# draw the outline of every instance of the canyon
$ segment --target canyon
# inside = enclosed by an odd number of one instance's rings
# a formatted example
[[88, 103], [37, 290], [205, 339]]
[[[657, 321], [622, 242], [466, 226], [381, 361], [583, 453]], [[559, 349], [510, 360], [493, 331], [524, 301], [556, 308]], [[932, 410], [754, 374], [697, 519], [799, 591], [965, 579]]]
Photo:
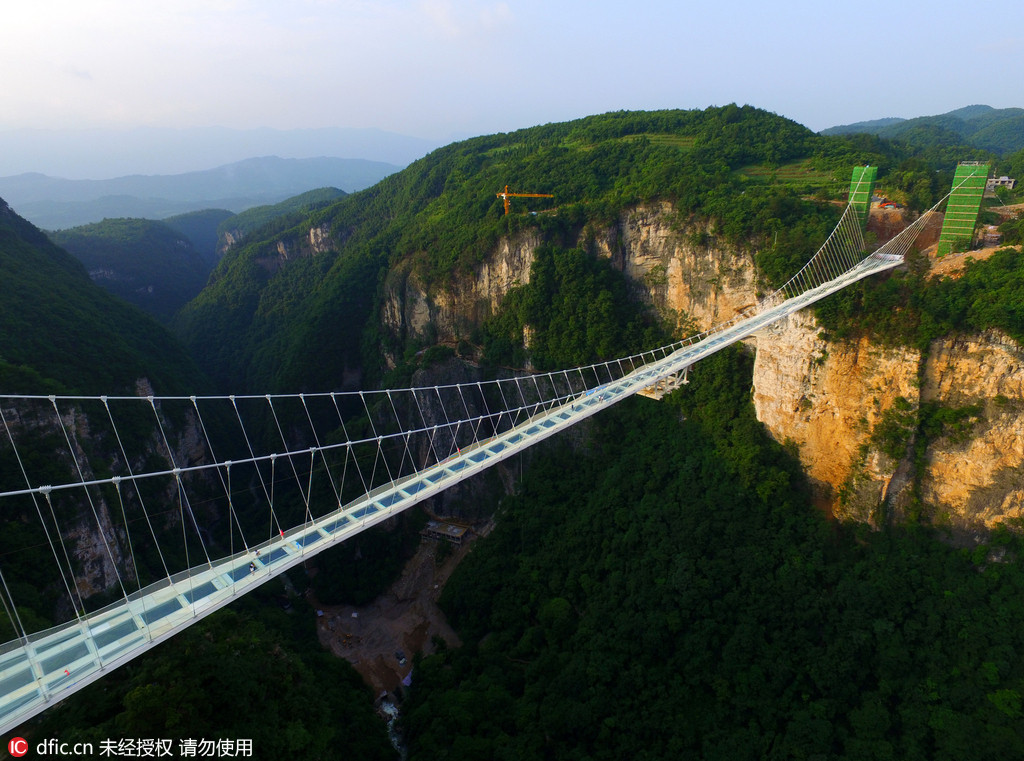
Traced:
[[[1024, 498], [1019, 477], [1024, 459], [1024, 351], [1009, 337], [997, 331], [940, 337], [925, 350], [877, 343], [868, 336], [850, 340], [829, 340], [808, 309], [744, 341], [755, 356], [752, 395], [757, 415], [777, 441], [793, 447], [805, 469], [817, 504], [835, 518], [878, 524], [890, 516], [899, 519], [920, 515], [962, 537], [977, 540], [998, 523], [1020, 517]], [[604, 230], [582, 232], [577, 244], [595, 256], [605, 258], [629, 280], [631, 290], [681, 335], [719, 323], [754, 305], [767, 286], [757, 279], [753, 250], [736, 249], [716, 236], [713, 223], [682, 220], [668, 202], [632, 207]], [[455, 345], [480, 321], [497, 310], [509, 288], [529, 282], [532, 252], [541, 241], [537, 233], [529, 231], [501, 241], [474, 273], [451, 286], [425, 285], [410, 265], [391, 270], [379, 319], [392, 336]], [[972, 410], [965, 424], [925, 441], [916, 436], [913, 423], [923, 405]], [[879, 426], [901, 414], [907, 436], [899, 453], [879, 447]], [[876, 209], [868, 228], [881, 239], [891, 236], [904, 221]], [[926, 230], [921, 241], [927, 254], [937, 230]]]

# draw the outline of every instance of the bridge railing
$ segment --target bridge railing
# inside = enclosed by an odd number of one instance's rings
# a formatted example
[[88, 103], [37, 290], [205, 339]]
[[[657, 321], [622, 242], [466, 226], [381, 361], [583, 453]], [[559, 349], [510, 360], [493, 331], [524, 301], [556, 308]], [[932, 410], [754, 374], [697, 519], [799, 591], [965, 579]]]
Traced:
[[[17, 638], [0, 647], [0, 725], [83, 684], [304, 557], [345, 538], [682, 369], [779, 318], [858, 279], [898, 264], [923, 223], [864, 258], [861, 251], [853, 264], [847, 246], [861, 245], [845, 214], [825, 245], [791, 280], [730, 319], [665, 346], [569, 370], [418, 388], [312, 394], [195, 397], [0, 395], [0, 415], [7, 441], [0, 438], [0, 505], [15, 504], [25, 516], [36, 513], [59, 572], [53, 589], [65, 585], [73, 619], [43, 632], [26, 632], [4, 573], [4, 549], [0, 549], [0, 597]], [[82, 570], [69, 555], [59, 518], [61, 496], [75, 494], [90, 505], [94, 527], [122, 593], [119, 599], [89, 613], [78, 587]], [[58, 464], [27, 463], [19, 456], [16, 433], [57, 440], [66, 478], [53, 480]], [[146, 584], [129, 525], [152, 535], [164, 574]], [[84, 441], [89, 437], [107, 439], [110, 462], [95, 463]], [[154, 522], [178, 532], [179, 547], [164, 553]], [[211, 422], [236, 428], [234, 448], [227, 448], [208, 428]], [[254, 523], [242, 511], [262, 511], [268, 538], [256, 541]], [[153, 444], [145, 458], [125, 449], [125, 437]], [[145, 500], [162, 494], [172, 509], [149, 511]], [[212, 560], [207, 541], [218, 531], [212, 545], [228, 549]], [[16, 549], [46, 553], [45, 545]]]

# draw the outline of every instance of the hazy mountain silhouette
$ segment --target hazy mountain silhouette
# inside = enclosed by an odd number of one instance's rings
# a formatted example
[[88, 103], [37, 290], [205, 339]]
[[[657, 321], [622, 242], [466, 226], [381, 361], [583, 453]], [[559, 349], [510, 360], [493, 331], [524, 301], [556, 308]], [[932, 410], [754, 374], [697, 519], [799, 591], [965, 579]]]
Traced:
[[321, 158], [289, 159], [263, 156], [202, 171], [173, 175], [134, 175], [103, 180], [70, 180], [32, 173], [0, 178], [0, 195], [22, 216], [43, 229], [63, 229], [111, 218], [132, 217], [158, 219], [207, 208], [227, 209], [236, 213], [255, 206], [273, 204], [312, 189], [330, 186], [353, 192], [366, 188], [400, 169], [397, 165], [360, 159]]

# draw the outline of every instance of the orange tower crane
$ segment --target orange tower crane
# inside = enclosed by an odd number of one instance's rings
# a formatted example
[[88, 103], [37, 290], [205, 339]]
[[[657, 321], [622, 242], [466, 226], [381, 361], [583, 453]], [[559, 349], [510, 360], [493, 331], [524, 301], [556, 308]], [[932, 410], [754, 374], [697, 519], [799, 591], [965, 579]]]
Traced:
[[553, 194], [531, 193], [517, 193], [509, 192], [509, 186], [506, 185], [503, 192], [496, 193], [496, 197], [503, 199], [504, 205], [504, 213], [507, 215], [510, 211], [510, 197], [541, 197], [552, 198]]

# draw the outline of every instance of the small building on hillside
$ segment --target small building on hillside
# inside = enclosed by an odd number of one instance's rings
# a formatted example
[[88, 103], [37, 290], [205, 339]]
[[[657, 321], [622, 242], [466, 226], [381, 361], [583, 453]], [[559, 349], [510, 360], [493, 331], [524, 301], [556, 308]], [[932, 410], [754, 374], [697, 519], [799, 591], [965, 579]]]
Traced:
[[421, 532], [421, 536], [436, 540], [443, 540], [458, 546], [462, 545], [468, 531], [468, 527], [442, 521], [434, 520], [429, 520]]
[[988, 178], [986, 185], [986, 191], [993, 191], [998, 187], [1004, 187], [1010, 190], [1014, 189], [1017, 180], [1004, 175], [998, 178], [994, 177]]

